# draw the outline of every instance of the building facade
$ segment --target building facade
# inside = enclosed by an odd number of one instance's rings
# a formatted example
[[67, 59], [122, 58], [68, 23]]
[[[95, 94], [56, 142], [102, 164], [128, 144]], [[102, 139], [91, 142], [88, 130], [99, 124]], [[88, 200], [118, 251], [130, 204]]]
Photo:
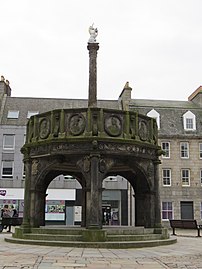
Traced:
[[[202, 103], [202, 87], [200, 87], [194, 92], [190, 96], [187, 101], [149, 100], [131, 99], [131, 89], [127, 83], [122, 92], [117, 100], [98, 100], [97, 106], [103, 108], [107, 108], [136, 111], [156, 119], [159, 133], [159, 142], [164, 152], [161, 158], [161, 164], [159, 169], [160, 181], [161, 214], [163, 225], [168, 226], [170, 218], [181, 219], [196, 219], [201, 222], [202, 214], [202, 167], [201, 163], [202, 155], [202, 115], [201, 111]], [[12, 97], [9, 83], [2, 77], [0, 83], [0, 142], [0, 162], [1, 166], [0, 187], [0, 206], [2, 207], [4, 203], [15, 205], [21, 215], [23, 214], [23, 202], [25, 177], [24, 173], [23, 156], [20, 150], [25, 141], [26, 133], [26, 126], [29, 119], [32, 115], [56, 109], [77, 108], [87, 107], [88, 100], [45, 98]], [[46, 200], [46, 217], [47, 223], [53, 223], [57, 222], [69, 225], [79, 224], [81, 220], [81, 187], [77, 180], [67, 175], [60, 175], [50, 183]], [[134, 225], [135, 221], [135, 216], [134, 193], [131, 187], [125, 179], [118, 175], [114, 175], [105, 179], [103, 183], [103, 193], [102, 197], [103, 205], [103, 223], [109, 225]]]
[[164, 152], [161, 158], [161, 163], [159, 171], [160, 179], [161, 213], [163, 225], [168, 227], [169, 223], [169, 219], [196, 219], [201, 223], [202, 215], [202, 123], [201, 119], [202, 97], [202, 88], [201, 86], [188, 97], [188, 101], [149, 100], [139, 100], [131, 99], [131, 89], [121, 92], [123, 93], [126, 105], [125, 109], [133, 110], [151, 117], [156, 118], [158, 129], [159, 142]]

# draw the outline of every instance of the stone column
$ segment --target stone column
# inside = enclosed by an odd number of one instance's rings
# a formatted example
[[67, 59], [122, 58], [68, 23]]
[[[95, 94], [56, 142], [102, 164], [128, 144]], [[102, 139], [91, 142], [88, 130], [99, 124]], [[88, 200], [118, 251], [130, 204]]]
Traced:
[[35, 191], [35, 206], [34, 223], [34, 227], [46, 226], [45, 225], [45, 205], [46, 195], [43, 187], [41, 186], [37, 186], [37, 189]]
[[156, 160], [154, 163], [154, 182], [155, 188], [154, 186], [155, 192], [155, 227], [162, 227], [161, 222], [161, 209], [160, 198], [159, 181], [159, 164], [161, 163], [160, 160]]
[[24, 230], [28, 231], [28, 230], [30, 227], [30, 214], [31, 202], [30, 195], [31, 177], [31, 162], [29, 159], [27, 162], [26, 160], [24, 164], [25, 166], [26, 177], [25, 182], [24, 200], [24, 205], [23, 218], [23, 222], [22, 226]]
[[83, 185], [82, 187], [82, 216], [81, 227], [86, 227], [86, 189]]
[[98, 155], [93, 155], [91, 156], [90, 157], [90, 170], [88, 176], [88, 181], [86, 193], [86, 228], [94, 228], [101, 229], [102, 227], [102, 176], [99, 170], [100, 163], [100, 159]]
[[87, 47], [89, 51], [89, 87], [88, 106], [90, 107], [96, 107], [97, 105], [97, 52], [99, 48], [99, 44], [97, 43], [88, 43], [88, 45]]

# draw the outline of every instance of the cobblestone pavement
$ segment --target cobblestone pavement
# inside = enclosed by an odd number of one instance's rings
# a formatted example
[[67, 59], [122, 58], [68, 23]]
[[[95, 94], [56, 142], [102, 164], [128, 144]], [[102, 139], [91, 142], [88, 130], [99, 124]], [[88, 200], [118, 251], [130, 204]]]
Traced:
[[4, 233], [0, 233], [0, 269], [79, 269], [83, 268], [94, 269], [162, 269], [168, 268], [193, 269], [202, 269], [202, 238], [196, 238], [196, 231], [191, 231], [180, 230], [177, 237], [178, 241], [176, 244], [171, 245], [146, 248], [132, 249], [101, 249], [79, 248], [52, 247], [42, 246], [23, 245], [4, 242], [4, 237], [8, 237], [12, 234]]

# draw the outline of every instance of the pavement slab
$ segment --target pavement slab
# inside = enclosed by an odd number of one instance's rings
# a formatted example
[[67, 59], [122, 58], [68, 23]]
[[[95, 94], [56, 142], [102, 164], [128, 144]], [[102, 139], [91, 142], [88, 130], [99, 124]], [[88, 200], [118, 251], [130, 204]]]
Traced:
[[104, 249], [82, 248], [72, 248], [25, 245], [9, 243], [4, 241], [4, 237], [10, 237], [12, 234], [0, 233], [0, 269], [79, 269], [83, 268], [92, 269], [202, 269], [202, 237], [197, 238], [194, 231], [181, 230], [179, 236], [177, 236], [177, 243], [172, 245], [133, 249]]

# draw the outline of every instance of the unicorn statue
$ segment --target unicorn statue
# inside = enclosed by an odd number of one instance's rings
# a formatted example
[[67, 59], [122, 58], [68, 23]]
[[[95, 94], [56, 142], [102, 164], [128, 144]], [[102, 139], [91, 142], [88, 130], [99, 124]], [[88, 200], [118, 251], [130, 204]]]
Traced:
[[90, 37], [88, 42], [91, 43], [96, 43], [96, 38], [98, 34], [98, 29], [93, 27], [93, 23], [89, 28], [89, 31]]

